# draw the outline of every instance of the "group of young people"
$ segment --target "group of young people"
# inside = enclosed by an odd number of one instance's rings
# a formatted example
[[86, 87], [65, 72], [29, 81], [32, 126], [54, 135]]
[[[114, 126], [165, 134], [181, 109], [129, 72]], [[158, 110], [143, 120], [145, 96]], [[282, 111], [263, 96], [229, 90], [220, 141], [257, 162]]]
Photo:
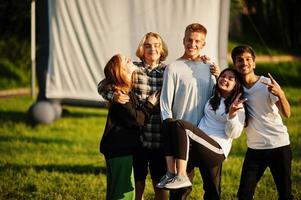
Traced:
[[155, 194], [155, 199], [187, 199], [192, 187], [195, 167], [199, 168], [203, 181], [204, 199], [221, 199], [221, 184], [222, 164], [230, 152], [232, 140], [239, 137], [244, 127], [246, 131], [248, 148], [244, 160], [238, 192], [238, 199], [252, 199], [255, 192], [256, 185], [268, 166], [275, 181], [280, 199], [292, 199], [291, 188], [291, 163], [292, 157], [288, 132], [286, 127], [283, 123], [279, 111], [286, 117], [290, 116], [290, 106], [282, 89], [269, 73], [267, 77], [255, 75], [255, 53], [251, 47], [246, 45], [241, 45], [234, 48], [231, 53], [234, 69], [226, 68], [221, 72], [217, 65], [208, 63], [206, 56], [201, 56], [200, 52], [206, 44], [207, 29], [199, 23], [187, 25], [183, 39], [184, 55], [167, 66], [163, 62], [168, 55], [167, 47], [160, 35], [151, 32], [146, 34], [139, 43], [136, 54], [141, 61], [133, 63], [130, 59], [122, 55], [115, 55], [109, 60], [104, 69], [105, 77], [98, 85], [98, 92], [109, 101], [109, 109], [105, 129], [100, 144], [100, 151], [105, 155], [107, 170], [107, 189], [106, 198], [110, 200], [121, 199], [143, 199], [146, 178], [149, 170]]

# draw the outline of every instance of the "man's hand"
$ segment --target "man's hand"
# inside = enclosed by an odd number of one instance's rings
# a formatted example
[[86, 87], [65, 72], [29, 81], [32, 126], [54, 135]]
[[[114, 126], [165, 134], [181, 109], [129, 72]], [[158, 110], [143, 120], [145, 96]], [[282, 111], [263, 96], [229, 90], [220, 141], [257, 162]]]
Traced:
[[213, 62], [210, 62], [210, 58], [206, 55], [202, 55], [201, 57], [201, 54], [198, 58], [198, 61], [200, 61], [210, 65], [210, 70], [211, 74], [215, 76], [217, 78], [219, 76], [220, 72], [220, 67]]
[[217, 78], [220, 74], [220, 67], [213, 62], [208, 64], [210, 64], [210, 70], [211, 74], [215, 76]]
[[210, 57], [206, 55], [199, 55], [198, 59], [196, 60], [206, 63], [210, 61]]
[[262, 83], [266, 85], [267, 85], [268, 91], [274, 95], [278, 97], [282, 97], [280, 96], [284, 95], [284, 93], [280, 86], [276, 81], [271, 75], [269, 72], [268, 75], [271, 81], [271, 83], [266, 82], [262, 81], [260, 82]]
[[276, 81], [271, 75], [269, 72], [268, 75], [271, 81], [271, 83], [266, 82], [262, 81], [260, 82], [267, 86], [269, 92], [274, 95], [278, 97], [279, 99], [280, 100], [276, 102], [276, 104], [278, 108], [284, 116], [288, 118], [291, 114], [290, 105], [286, 97], [284, 92], [281, 88], [280, 86]]

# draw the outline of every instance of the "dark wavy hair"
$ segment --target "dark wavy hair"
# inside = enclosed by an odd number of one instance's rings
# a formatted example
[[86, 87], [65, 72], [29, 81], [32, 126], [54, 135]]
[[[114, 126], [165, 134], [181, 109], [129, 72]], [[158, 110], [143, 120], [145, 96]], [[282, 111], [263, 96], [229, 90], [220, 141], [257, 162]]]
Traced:
[[255, 57], [255, 53], [251, 46], [245, 45], [239, 45], [235, 47], [234, 47], [231, 52], [231, 57], [234, 64], [236, 63], [236, 57], [242, 55], [244, 53], [250, 53], [254, 61], [255, 61], [256, 55]]
[[240, 75], [235, 69], [229, 68], [227, 68], [222, 71], [217, 79], [217, 83], [215, 87], [213, 92], [214, 92], [212, 97], [209, 102], [215, 112], [219, 108], [221, 97], [221, 92], [219, 87], [218, 86], [218, 82], [222, 74], [228, 71], [231, 71], [235, 76], [235, 85], [230, 95], [225, 99], [226, 113], [230, 112], [229, 111], [229, 108], [232, 103], [240, 92], [241, 94], [240, 99], [244, 99], [243, 90], [242, 80]]

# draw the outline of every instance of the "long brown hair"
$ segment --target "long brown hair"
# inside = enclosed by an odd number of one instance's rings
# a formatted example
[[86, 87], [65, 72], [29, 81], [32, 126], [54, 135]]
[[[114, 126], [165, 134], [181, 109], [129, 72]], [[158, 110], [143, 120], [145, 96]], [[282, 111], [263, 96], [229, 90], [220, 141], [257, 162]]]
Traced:
[[118, 55], [115, 55], [109, 60], [105, 66], [104, 70], [105, 78], [101, 83], [103, 87], [109, 89], [107, 90], [120, 91], [126, 94], [130, 91], [132, 84], [131, 86], [131, 82], [132, 81], [127, 78], [127, 74], [124, 72], [123, 67], [122, 58], [120, 54], [116, 54]]

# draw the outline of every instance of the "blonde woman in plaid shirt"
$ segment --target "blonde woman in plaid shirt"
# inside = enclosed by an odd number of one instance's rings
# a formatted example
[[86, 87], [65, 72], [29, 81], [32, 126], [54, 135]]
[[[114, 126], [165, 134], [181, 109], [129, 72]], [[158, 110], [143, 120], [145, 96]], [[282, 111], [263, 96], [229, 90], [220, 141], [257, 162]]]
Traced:
[[[155, 199], [159, 199], [161, 200], [168, 199], [168, 192], [164, 190], [161, 190], [155, 187], [165, 173], [166, 171], [166, 165], [163, 148], [163, 137], [161, 133], [161, 128], [160, 107], [158, 103], [155, 112], [145, 124], [141, 138], [142, 143], [141, 148], [134, 156], [134, 162], [133, 160], [135, 177], [136, 195], [136, 199], [143, 199], [143, 194], [145, 186], [145, 181], [149, 170], [155, 194]], [[142, 102], [146, 101], [150, 95], [161, 90], [164, 70], [166, 66], [163, 62], [166, 58], [168, 54], [167, 46], [158, 33], [149, 32], [143, 37], [138, 46], [136, 53], [136, 56], [140, 58], [141, 62], [133, 62], [139, 68], [134, 73], [133, 86], [132, 91], [137, 95], [139, 100]], [[106, 99], [110, 101], [115, 101], [121, 103], [125, 103], [129, 101], [129, 97], [120, 92], [114, 93], [111, 91], [105, 91], [100, 84], [98, 88], [99, 93]]]

